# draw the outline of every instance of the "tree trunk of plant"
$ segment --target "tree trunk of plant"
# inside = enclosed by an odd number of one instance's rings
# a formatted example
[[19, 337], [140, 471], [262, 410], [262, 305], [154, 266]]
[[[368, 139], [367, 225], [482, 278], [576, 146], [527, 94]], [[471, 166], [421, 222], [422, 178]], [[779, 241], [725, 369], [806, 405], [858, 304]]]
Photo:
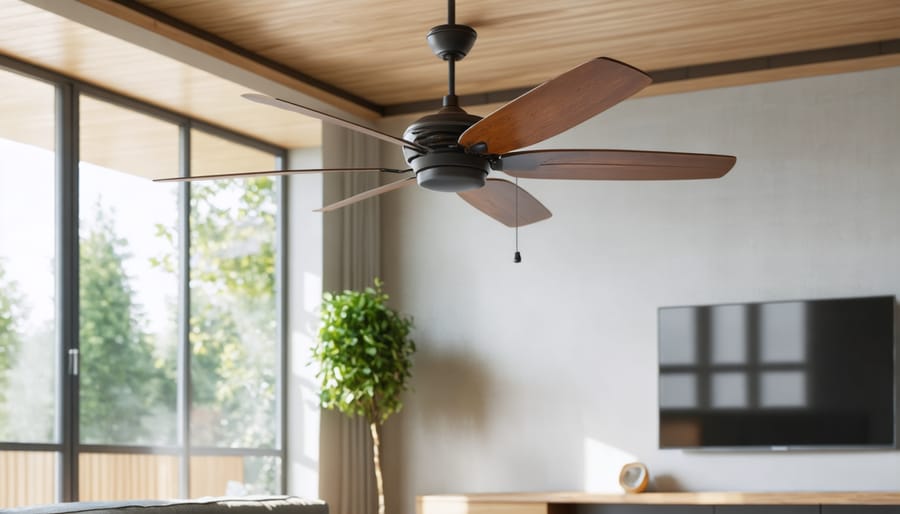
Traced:
[[377, 423], [371, 421], [370, 428], [373, 444], [373, 460], [376, 482], [378, 498], [378, 514], [385, 514], [384, 490], [380, 459], [380, 444], [379, 427]]

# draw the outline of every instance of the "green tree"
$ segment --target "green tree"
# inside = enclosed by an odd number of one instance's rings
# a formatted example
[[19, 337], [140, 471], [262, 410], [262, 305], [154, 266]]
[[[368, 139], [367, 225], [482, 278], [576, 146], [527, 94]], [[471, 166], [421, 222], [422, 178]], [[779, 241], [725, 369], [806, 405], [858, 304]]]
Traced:
[[[264, 177], [256, 179], [218, 181], [192, 184], [191, 192], [190, 227], [191, 277], [190, 301], [191, 309], [190, 325], [192, 404], [192, 443], [203, 445], [273, 448], [276, 444], [278, 339], [275, 295], [276, 281], [276, 181]], [[261, 467], [255, 485], [261, 489], [253, 492], [271, 492], [277, 489], [277, 462], [269, 458]], [[170, 253], [154, 260], [155, 265], [174, 272], [177, 259]], [[158, 226], [157, 236], [173, 242], [177, 236], [177, 228]]]
[[112, 217], [98, 204], [97, 217], [80, 242], [80, 347], [81, 351], [80, 408], [81, 440], [105, 444], [130, 444], [172, 440], [172, 434], [154, 431], [160, 427], [147, 426], [141, 421], [165, 404], [173, 404], [172, 377], [167, 377], [155, 355], [152, 338], [144, 330], [142, 313], [133, 300], [134, 294], [124, 267], [124, 261], [127, 257], [127, 241], [117, 235]]
[[208, 410], [217, 421], [205, 435], [220, 445], [259, 447], [273, 447], [275, 442], [272, 424], [276, 412], [277, 356], [277, 324], [275, 300], [276, 220], [275, 182], [271, 177], [245, 180], [227, 180], [193, 185], [191, 193], [191, 316], [192, 374], [195, 408]]
[[8, 389], [9, 373], [15, 364], [16, 357], [21, 344], [21, 335], [19, 327], [21, 319], [20, 311], [22, 302], [16, 282], [7, 278], [5, 268], [0, 260], [0, 429], [5, 428], [8, 415], [5, 408], [7, 403], [6, 393]]
[[369, 423], [373, 446], [373, 461], [378, 497], [378, 513], [385, 514], [384, 491], [380, 461], [380, 426], [393, 414], [402, 408], [401, 394], [407, 389], [407, 380], [411, 377], [412, 357], [416, 345], [409, 337], [413, 319], [404, 317], [387, 306], [388, 295], [383, 292], [381, 281], [376, 277], [374, 287], [359, 291], [346, 290], [339, 294], [325, 293], [323, 297], [320, 328], [318, 334], [318, 342], [313, 351], [313, 359], [319, 365], [320, 401], [323, 407], [337, 410], [351, 416], [364, 416]]
[[[55, 409], [55, 328], [52, 320], [47, 320], [37, 326], [25, 327], [30, 311], [26, 295], [22, 294], [18, 283], [9, 277], [0, 259], [0, 441], [51, 441], [53, 437]], [[26, 410], [21, 409], [21, 405], [28, 405]]]

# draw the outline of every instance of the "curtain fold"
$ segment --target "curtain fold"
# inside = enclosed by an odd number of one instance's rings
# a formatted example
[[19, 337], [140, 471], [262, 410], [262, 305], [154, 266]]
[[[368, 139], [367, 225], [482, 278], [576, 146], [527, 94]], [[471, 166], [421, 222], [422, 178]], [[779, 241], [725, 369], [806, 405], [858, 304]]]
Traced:
[[[376, 489], [372, 459], [372, 445], [367, 422], [361, 417], [351, 418], [338, 412], [323, 410], [320, 420], [319, 494], [329, 505], [330, 514], [375, 514], [377, 510]], [[326, 214], [325, 224], [326, 236], [324, 262], [324, 289], [328, 291], [366, 288], [380, 272], [380, 201], [378, 197]], [[323, 165], [327, 168], [378, 166], [380, 160], [379, 142], [374, 139], [333, 125], [323, 124]], [[329, 203], [380, 185], [380, 177], [374, 173], [339, 174], [325, 175], [325, 202]]]

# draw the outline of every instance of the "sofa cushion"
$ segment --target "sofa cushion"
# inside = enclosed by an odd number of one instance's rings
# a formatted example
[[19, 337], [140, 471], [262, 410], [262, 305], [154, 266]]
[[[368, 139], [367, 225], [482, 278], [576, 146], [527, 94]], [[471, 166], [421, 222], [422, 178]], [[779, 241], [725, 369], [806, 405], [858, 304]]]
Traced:
[[328, 514], [328, 507], [323, 501], [287, 496], [252, 496], [236, 498], [203, 498], [195, 500], [148, 500], [62, 503], [47, 505], [17, 508], [3, 511], [12, 514], [72, 514], [79, 513], [102, 514]]

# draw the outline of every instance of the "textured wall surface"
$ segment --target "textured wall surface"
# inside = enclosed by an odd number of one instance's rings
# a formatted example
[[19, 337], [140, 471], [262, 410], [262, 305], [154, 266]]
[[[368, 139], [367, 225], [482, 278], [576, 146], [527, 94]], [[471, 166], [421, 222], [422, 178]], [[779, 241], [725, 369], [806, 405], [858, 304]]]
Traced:
[[[477, 212], [453, 195], [410, 189], [388, 195], [383, 201], [383, 275], [395, 306], [416, 317], [418, 346], [414, 384], [403, 413], [388, 423], [386, 441], [389, 505], [396, 514], [413, 514], [415, 495], [451, 492], [570, 490], [615, 490], [618, 467], [631, 458], [646, 462], [659, 488], [666, 490], [896, 490], [900, 485], [900, 452], [688, 452], [657, 449], [657, 365], [656, 314], [658, 306], [900, 293], [900, 68], [630, 100], [541, 146], [563, 148], [616, 148], [727, 153], [739, 156], [736, 168], [722, 180], [646, 183], [526, 181], [519, 183], [546, 204], [555, 217], [519, 231], [523, 263], [513, 265], [514, 232]], [[396, 119], [382, 128], [400, 133], [406, 121]], [[382, 155], [400, 153], [393, 146]]]

